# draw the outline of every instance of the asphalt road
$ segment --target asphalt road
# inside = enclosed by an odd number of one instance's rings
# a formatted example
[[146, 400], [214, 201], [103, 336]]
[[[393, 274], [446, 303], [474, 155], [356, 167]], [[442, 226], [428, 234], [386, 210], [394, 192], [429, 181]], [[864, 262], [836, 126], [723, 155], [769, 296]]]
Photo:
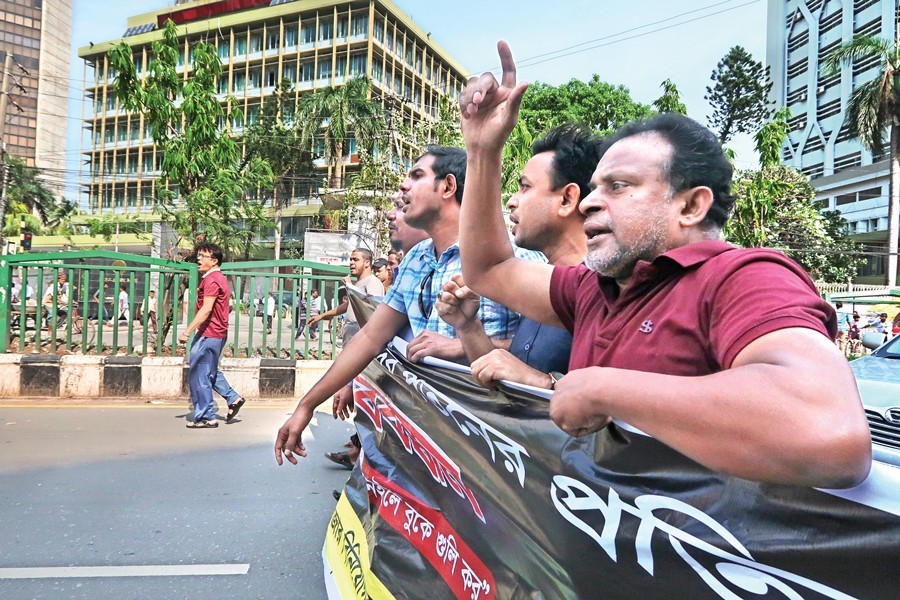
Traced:
[[[291, 409], [288, 405], [261, 408], [248, 401], [235, 423], [208, 430], [189, 430], [185, 426], [186, 405], [133, 405], [62, 408], [19, 404], [0, 406], [0, 599], [22, 599], [283, 599], [326, 599], [321, 552], [327, 523], [335, 504], [331, 491], [342, 486], [349, 473], [322, 458], [322, 452], [341, 447], [352, 427], [320, 412], [305, 437], [311, 456], [297, 465], [276, 466], [271, 448], [275, 433]], [[91, 572], [61, 567], [101, 567]]]

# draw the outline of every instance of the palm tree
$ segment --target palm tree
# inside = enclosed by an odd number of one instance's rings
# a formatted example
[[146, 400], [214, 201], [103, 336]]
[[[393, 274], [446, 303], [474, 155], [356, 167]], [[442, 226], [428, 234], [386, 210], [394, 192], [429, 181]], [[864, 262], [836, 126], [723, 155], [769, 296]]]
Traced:
[[355, 137], [363, 147], [369, 150], [383, 130], [384, 124], [382, 105], [370, 98], [371, 83], [367, 78], [361, 77], [350, 80], [342, 86], [325, 88], [304, 96], [300, 97], [298, 120], [302, 138], [311, 145], [317, 137], [324, 137], [325, 157], [332, 169], [329, 184], [330, 188], [344, 188], [344, 171], [343, 158], [345, 145], [351, 137]]
[[27, 166], [23, 160], [16, 157], [10, 157], [8, 161], [8, 180], [6, 214], [32, 214], [43, 223], [47, 222], [49, 213], [57, 203], [51, 192], [40, 179], [40, 174], [37, 168]]
[[828, 75], [839, 73], [841, 65], [848, 65], [874, 57], [879, 57], [879, 77], [854, 89], [848, 104], [846, 120], [851, 136], [858, 139], [878, 157], [885, 151], [884, 130], [890, 127], [890, 190], [888, 219], [889, 223], [888, 238], [888, 285], [893, 288], [896, 284], [898, 257], [898, 242], [900, 238], [900, 70], [900, 45], [890, 41], [869, 36], [858, 36], [843, 44], [830, 53], [822, 64]]

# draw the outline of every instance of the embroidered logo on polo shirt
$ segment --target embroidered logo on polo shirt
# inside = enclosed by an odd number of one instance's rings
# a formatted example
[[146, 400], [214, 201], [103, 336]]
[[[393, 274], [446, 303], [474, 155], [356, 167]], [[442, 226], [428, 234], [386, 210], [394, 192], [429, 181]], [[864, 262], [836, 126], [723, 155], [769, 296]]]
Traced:
[[640, 332], [645, 333], [651, 333], [653, 329], [653, 322], [650, 320], [646, 320], [642, 322], [642, 323], [639, 329]]

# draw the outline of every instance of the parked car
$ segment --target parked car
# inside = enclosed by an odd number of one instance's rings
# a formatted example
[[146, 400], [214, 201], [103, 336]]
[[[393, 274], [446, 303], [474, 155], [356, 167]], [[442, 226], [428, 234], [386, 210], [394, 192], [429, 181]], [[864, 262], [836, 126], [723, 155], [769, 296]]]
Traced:
[[871, 336], [867, 334], [863, 338], [863, 344], [867, 347], [875, 347], [872, 353], [851, 362], [850, 366], [854, 373], [870, 427], [873, 446], [873, 456], [875, 460], [900, 467], [900, 335], [881, 345], [877, 345], [884, 337], [878, 334]]

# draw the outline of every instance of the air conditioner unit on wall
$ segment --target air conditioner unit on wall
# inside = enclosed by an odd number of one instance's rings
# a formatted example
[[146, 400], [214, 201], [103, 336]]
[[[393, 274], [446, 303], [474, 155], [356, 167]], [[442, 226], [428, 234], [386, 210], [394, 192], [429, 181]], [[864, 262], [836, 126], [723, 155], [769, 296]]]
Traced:
[[818, 86], [816, 91], [817, 95], [820, 95], [824, 93], [826, 88], [825, 87], [824, 85], [819, 85], [821, 86]]

